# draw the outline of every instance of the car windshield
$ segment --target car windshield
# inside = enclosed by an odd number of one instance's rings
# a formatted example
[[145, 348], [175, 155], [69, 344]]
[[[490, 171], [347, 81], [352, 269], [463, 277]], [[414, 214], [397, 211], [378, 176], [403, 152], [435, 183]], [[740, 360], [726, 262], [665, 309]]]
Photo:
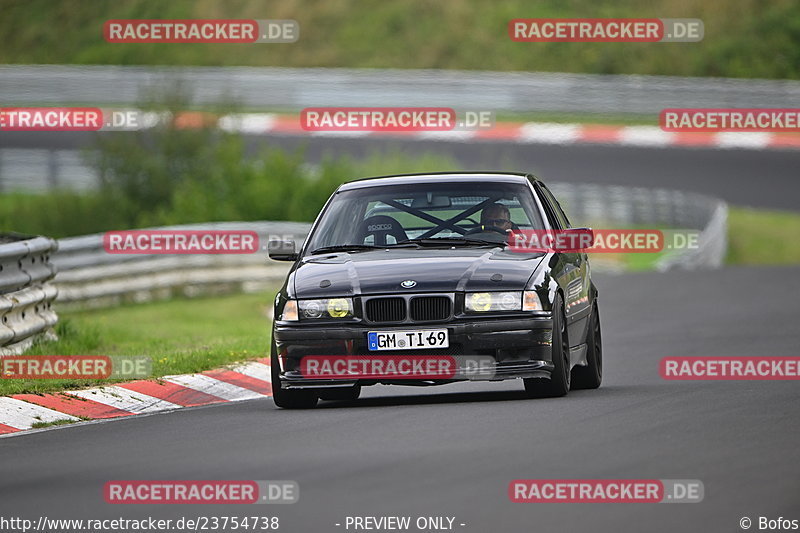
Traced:
[[307, 253], [318, 253], [326, 251], [356, 251], [389, 246], [485, 246], [503, 244], [507, 239], [507, 232], [513, 229], [542, 229], [543, 225], [529, 188], [523, 184], [468, 181], [464, 182], [428, 183], [366, 187], [338, 192], [328, 205], [306, 248]]

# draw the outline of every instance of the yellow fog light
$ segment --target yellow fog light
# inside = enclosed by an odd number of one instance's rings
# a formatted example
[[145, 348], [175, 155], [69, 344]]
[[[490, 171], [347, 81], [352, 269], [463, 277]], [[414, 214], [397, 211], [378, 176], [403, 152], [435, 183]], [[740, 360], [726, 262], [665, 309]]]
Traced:
[[490, 293], [473, 293], [467, 295], [466, 306], [468, 310], [475, 311], [487, 311], [491, 309], [492, 305], [492, 298]]
[[343, 298], [335, 298], [329, 300], [327, 308], [329, 315], [334, 318], [342, 318], [347, 316], [351, 313], [351, 309], [350, 300]]

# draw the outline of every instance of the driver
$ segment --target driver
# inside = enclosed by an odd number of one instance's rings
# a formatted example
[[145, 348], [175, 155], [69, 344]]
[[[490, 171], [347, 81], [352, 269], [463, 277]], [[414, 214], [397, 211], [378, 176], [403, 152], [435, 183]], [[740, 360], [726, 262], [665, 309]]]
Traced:
[[501, 229], [508, 232], [512, 229], [512, 223], [510, 217], [510, 211], [505, 205], [498, 203], [491, 203], [482, 210], [481, 219], [481, 229], [485, 230], [487, 226], [490, 226]]

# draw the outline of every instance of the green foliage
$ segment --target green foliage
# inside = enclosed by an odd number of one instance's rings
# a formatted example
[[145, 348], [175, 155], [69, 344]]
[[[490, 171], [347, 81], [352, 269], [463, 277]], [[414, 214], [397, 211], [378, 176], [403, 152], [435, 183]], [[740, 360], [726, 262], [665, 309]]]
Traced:
[[85, 195], [64, 191], [56, 191], [45, 195], [14, 193], [0, 195], [0, 231], [16, 231], [21, 233], [43, 235], [58, 237], [88, 234], [115, 228], [122, 228], [118, 216], [112, 205], [106, 204], [98, 193]]
[[[73, 192], [57, 191], [42, 195], [11, 194], [0, 196], [0, 229], [25, 233], [46, 235], [57, 238], [112, 230], [215, 221], [281, 220], [312, 221], [335, 188], [342, 183], [361, 176], [421, 171], [453, 170], [456, 166], [448, 159], [436, 156], [411, 157], [399, 152], [377, 153], [359, 162], [343, 157], [327, 157], [317, 166], [306, 165], [303, 151], [290, 152], [265, 146], [259, 154], [248, 154], [242, 137], [211, 127], [181, 129], [170, 119], [151, 129], [97, 136], [97, 149], [88, 156], [99, 173], [99, 185], [96, 191], [81, 195]], [[178, 87], [167, 95], [156, 96], [156, 102], [143, 102], [139, 107], [173, 116], [181, 109], [190, 108], [190, 103]]]
[[[4, 37], [4, 46], [0, 48], [0, 63], [38, 63], [184, 65], [392, 68], [431, 68], [478, 70], [648, 74], [800, 79], [800, 4], [795, 0], [623, 0], [608, 3], [591, 0], [496, 0], [407, 0], [401, 3], [378, 0], [273, 0], [267, 4], [259, 0], [173, 0], [169, 2], [130, 0], [123, 2], [76, 2], [69, 0], [6, 0], [0, 18], [0, 32]], [[211, 18], [296, 19], [300, 25], [300, 40], [290, 44], [109, 44], [101, 36], [105, 20], [129, 18]], [[510, 19], [550, 17], [699, 18], [705, 22], [705, 37], [701, 43], [516, 43], [508, 37], [507, 26]]]

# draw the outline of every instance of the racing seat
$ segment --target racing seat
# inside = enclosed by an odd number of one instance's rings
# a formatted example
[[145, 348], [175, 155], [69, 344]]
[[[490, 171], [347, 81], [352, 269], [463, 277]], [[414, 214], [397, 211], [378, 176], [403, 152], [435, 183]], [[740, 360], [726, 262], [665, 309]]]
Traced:
[[365, 243], [366, 238], [372, 235], [374, 239], [373, 244], [377, 246], [384, 246], [391, 243], [387, 242], [387, 236], [392, 236], [396, 243], [408, 238], [406, 232], [397, 220], [389, 216], [383, 215], [374, 215], [363, 220], [360, 224], [357, 231], [357, 243]]

